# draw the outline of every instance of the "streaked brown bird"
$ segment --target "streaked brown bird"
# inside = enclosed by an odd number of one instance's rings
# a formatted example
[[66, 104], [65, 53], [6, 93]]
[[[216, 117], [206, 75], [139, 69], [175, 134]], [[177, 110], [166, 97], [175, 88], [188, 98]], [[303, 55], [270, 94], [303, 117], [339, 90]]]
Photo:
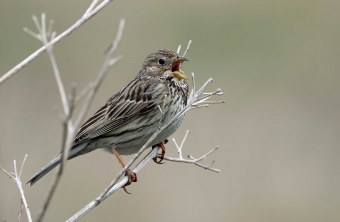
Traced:
[[[91, 117], [81, 126], [77, 134], [73, 145], [69, 153], [68, 160], [90, 152], [98, 148], [103, 148], [116, 156], [121, 165], [124, 167], [124, 163], [120, 155], [127, 155], [135, 153], [144, 145], [160, 126], [168, 123], [179, 112], [186, 106], [188, 97], [188, 86], [185, 75], [181, 68], [182, 63], [188, 59], [178, 55], [173, 51], [169, 49], [164, 49], [151, 54], [146, 58], [141, 69], [135, 78], [121, 90], [115, 94]], [[175, 132], [182, 122], [184, 116], [181, 116], [176, 119], [152, 141], [151, 146], [158, 145], [162, 146], [164, 156], [164, 142], [169, 136]], [[31, 186], [61, 162], [61, 154], [59, 154], [31, 178], [28, 182]], [[129, 178], [128, 184], [137, 181], [137, 176], [128, 169], [127, 174]]]

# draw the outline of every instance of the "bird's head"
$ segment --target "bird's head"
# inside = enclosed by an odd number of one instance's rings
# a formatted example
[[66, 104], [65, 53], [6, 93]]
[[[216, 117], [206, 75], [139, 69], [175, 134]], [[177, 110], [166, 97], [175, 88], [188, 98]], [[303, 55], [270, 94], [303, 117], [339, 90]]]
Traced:
[[188, 61], [188, 59], [179, 55], [170, 49], [163, 49], [149, 55], [145, 60], [143, 64], [143, 67], [148, 75], [150, 75], [154, 77], [159, 77], [164, 78], [173, 77], [178, 78], [176, 79], [180, 81], [186, 79], [186, 77], [185, 73], [181, 70], [181, 66], [184, 61]]

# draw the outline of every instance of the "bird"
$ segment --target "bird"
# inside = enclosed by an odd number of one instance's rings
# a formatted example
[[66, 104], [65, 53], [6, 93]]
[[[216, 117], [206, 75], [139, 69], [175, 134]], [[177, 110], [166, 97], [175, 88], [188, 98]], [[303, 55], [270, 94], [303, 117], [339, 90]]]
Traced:
[[[189, 88], [184, 71], [181, 70], [182, 63], [189, 60], [170, 49], [162, 49], [148, 55], [144, 61], [140, 70], [133, 80], [110, 98], [107, 101], [97, 112], [81, 125], [76, 135], [67, 159], [71, 159], [90, 152], [97, 149], [103, 149], [108, 152], [115, 155], [122, 167], [126, 166], [121, 155], [129, 155], [137, 152], [163, 124], [170, 124], [149, 143], [152, 147], [157, 145], [162, 148], [162, 154], [159, 161], [154, 159], [155, 162], [160, 163], [164, 156], [165, 150], [164, 143], [166, 143], [168, 137], [174, 133], [182, 123], [184, 116], [182, 115], [176, 116], [187, 104]], [[30, 178], [27, 183], [31, 186], [59, 164], [61, 163], [61, 152], [51, 160], [39, 171]], [[126, 172], [128, 179], [127, 185], [137, 181], [137, 175], [128, 169]]]

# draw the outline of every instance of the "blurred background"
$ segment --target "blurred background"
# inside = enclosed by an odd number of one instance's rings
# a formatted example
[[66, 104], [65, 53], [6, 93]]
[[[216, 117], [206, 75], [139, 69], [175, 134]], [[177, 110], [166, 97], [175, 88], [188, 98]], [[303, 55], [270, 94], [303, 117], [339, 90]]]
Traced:
[[[187, 57], [191, 60], [182, 67], [186, 73], [195, 72], [197, 84], [201, 84], [211, 77], [215, 80], [211, 88], [223, 88], [225, 104], [188, 112], [184, 123], [174, 136], [179, 142], [188, 128], [192, 131], [187, 141], [184, 153], [199, 156], [217, 145], [221, 148], [206, 161], [216, 160], [215, 167], [223, 171], [217, 174], [190, 165], [166, 162], [163, 166], [151, 163], [138, 175], [139, 182], [127, 188], [133, 195], [128, 195], [121, 191], [115, 194], [82, 219], [82, 221], [257, 221], [340, 221], [340, 148], [340, 74], [340, 2], [333, 0], [241, 1], [237, 0], [193, 1], [117, 0], [87, 23], [56, 46], [55, 52], [67, 91], [74, 82], [80, 89], [94, 79], [104, 59], [104, 53], [114, 37], [120, 18], [126, 18], [126, 27], [117, 54], [123, 55], [123, 59], [110, 72], [98, 93], [89, 113], [96, 111], [112, 94], [120, 89], [136, 75], [146, 55], [158, 49], [169, 48], [176, 50], [179, 44], [186, 45], [191, 38], [193, 43]], [[20, 162], [25, 154], [29, 155], [22, 177], [23, 182], [59, 152], [62, 134], [61, 124], [54, 110], [62, 107], [48, 57], [45, 53], [0, 87], [0, 164], [9, 170], [13, 169], [13, 158]], [[21, 31], [23, 27], [35, 28], [30, 16], [44, 12], [55, 21], [54, 29], [60, 33], [76, 21], [86, 9], [90, 1], [62, 1], [41, 0], [17, 1], [3, 0], [0, 9], [0, 74], [3, 74], [38, 48], [41, 44]], [[120, 168], [114, 157], [99, 150], [68, 162], [67, 168], [44, 221], [63, 221], [72, 215], [100, 193], [118, 172]], [[0, 172], [0, 217], [15, 222], [20, 208], [20, 198], [14, 182]], [[53, 176], [49, 174], [32, 187], [25, 186], [26, 194], [34, 219], [39, 212]], [[167, 155], [176, 156], [174, 145], [167, 144]]]

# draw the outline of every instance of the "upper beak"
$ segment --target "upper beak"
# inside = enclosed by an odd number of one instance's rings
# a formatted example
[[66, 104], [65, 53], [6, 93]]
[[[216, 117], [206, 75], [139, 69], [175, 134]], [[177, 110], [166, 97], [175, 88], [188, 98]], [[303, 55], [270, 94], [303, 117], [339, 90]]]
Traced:
[[186, 58], [181, 56], [177, 56], [175, 60], [176, 61], [180, 62], [181, 63], [185, 61], [189, 61], [190, 60]]

